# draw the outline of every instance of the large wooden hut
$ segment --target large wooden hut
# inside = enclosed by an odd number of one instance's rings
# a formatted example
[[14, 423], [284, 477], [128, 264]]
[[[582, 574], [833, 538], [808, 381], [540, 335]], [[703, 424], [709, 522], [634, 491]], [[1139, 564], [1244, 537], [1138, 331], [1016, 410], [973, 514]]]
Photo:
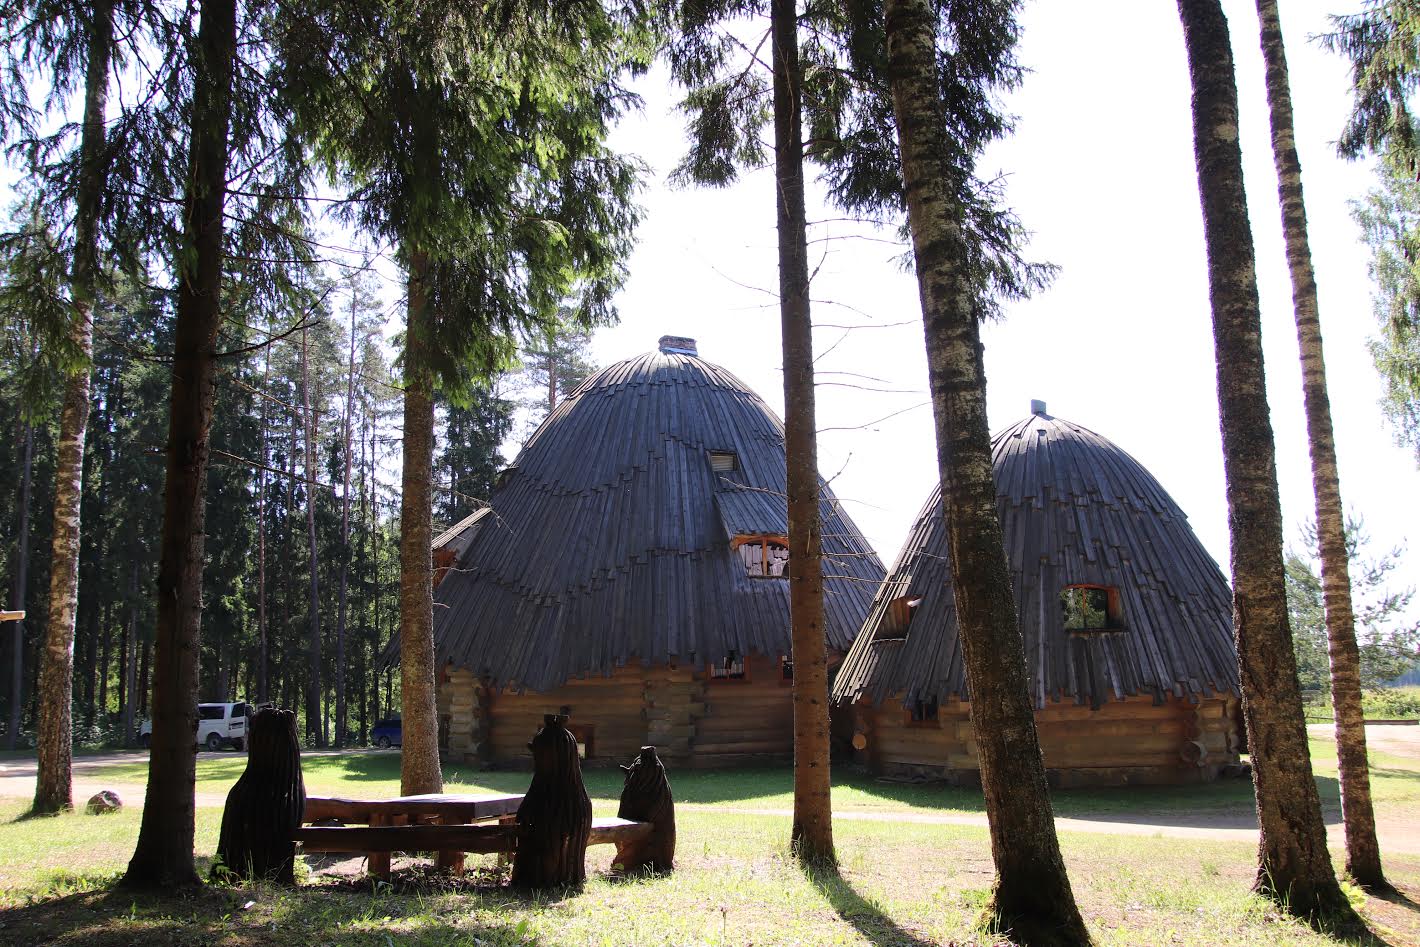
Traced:
[[[1231, 634], [1231, 597], [1226, 580], [1159, 482], [1127, 453], [1093, 431], [1047, 414], [1043, 402], [1033, 402], [1031, 414], [992, 439], [997, 502], [1026, 653], [1041, 746], [1049, 776], [1056, 785], [1187, 782], [1211, 779], [1239, 758], [1238, 674]], [[940, 491], [932, 492], [837, 677], [833, 696], [842, 709], [852, 710], [856, 754], [878, 772], [922, 774], [969, 782], [979, 777], [960, 645]]]
[[[440, 537], [434, 625], [442, 737], [451, 756], [498, 764], [527, 762], [527, 741], [546, 712], [566, 712], [588, 758], [630, 758], [644, 744], [655, 744], [665, 757], [696, 765], [716, 765], [758, 756], [785, 756], [792, 751], [792, 729], [785, 459], [782, 423], [757, 395], [726, 370], [698, 357], [694, 340], [665, 336], [658, 351], [617, 363], [595, 374], [551, 413], [496, 483], [488, 508]], [[884, 571], [880, 562], [826, 485], [821, 488], [828, 646], [840, 658], [862, 624]]]

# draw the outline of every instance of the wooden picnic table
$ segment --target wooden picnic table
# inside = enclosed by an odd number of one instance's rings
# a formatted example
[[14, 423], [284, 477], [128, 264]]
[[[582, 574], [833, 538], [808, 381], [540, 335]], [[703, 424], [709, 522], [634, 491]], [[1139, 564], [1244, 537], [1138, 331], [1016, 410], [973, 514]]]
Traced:
[[[367, 825], [373, 829], [405, 825], [412, 830], [398, 834], [405, 845], [424, 841], [430, 844], [467, 844], [462, 835], [488, 836], [489, 843], [502, 844], [501, 833], [490, 833], [484, 826], [476, 833], [460, 833], [456, 828], [496, 819], [507, 824], [507, 833], [513, 833], [512, 821], [524, 797], [520, 794], [420, 794], [381, 800], [364, 800], [330, 797], [306, 797], [303, 822], [308, 823], [330, 820]], [[295, 832], [305, 851], [367, 851], [369, 874], [385, 877], [389, 873], [390, 851], [370, 848], [391, 833], [363, 832], [339, 826], [303, 826]], [[457, 871], [462, 870], [466, 848], [437, 849], [436, 864]]]

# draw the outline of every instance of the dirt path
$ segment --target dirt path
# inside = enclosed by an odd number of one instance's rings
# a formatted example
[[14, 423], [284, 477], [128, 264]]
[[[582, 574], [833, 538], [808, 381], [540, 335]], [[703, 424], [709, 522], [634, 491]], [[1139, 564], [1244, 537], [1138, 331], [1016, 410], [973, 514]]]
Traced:
[[[103, 773], [110, 766], [122, 764], [146, 764], [149, 752], [142, 750], [130, 751], [119, 751], [75, 757], [72, 764], [73, 780], [72, 796], [77, 807], [101, 790], [110, 790], [117, 793], [126, 805], [141, 808], [146, 790], [146, 780], [132, 781], [120, 781], [104, 777]], [[14, 798], [33, 799], [37, 765], [33, 756], [0, 760], [0, 798]], [[216, 792], [208, 791], [197, 791], [195, 804], [200, 807], [222, 807], [226, 800], [226, 790]], [[328, 755], [342, 751], [306, 751], [303, 756]]]

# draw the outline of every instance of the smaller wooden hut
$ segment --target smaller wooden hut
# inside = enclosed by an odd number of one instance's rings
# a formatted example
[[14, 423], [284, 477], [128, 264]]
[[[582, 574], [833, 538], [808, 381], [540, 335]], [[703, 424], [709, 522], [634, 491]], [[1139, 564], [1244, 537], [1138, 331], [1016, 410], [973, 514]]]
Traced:
[[[1037, 728], [1048, 774], [1055, 785], [1188, 782], [1212, 779], [1237, 760], [1240, 749], [1238, 672], [1231, 634], [1231, 595], [1226, 580], [1188, 525], [1184, 514], [1150, 473], [1115, 444], [1083, 427], [1048, 415], [1042, 402], [1033, 402], [1033, 414], [992, 439], [997, 502], [1033, 688]], [[979, 779], [956, 617], [946, 531], [939, 489], [930, 495], [835, 681], [834, 700], [852, 711], [856, 754], [878, 772], [923, 774], [967, 782]]]

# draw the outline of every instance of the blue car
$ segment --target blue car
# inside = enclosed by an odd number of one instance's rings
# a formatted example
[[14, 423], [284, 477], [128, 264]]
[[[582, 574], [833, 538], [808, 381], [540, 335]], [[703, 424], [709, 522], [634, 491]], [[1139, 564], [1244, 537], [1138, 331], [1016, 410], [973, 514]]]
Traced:
[[402, 722], [400, 718], [391, 718], [377, 721], [371, 733], [371, 738], [375, 746], [382, 749], [402, 745]]

